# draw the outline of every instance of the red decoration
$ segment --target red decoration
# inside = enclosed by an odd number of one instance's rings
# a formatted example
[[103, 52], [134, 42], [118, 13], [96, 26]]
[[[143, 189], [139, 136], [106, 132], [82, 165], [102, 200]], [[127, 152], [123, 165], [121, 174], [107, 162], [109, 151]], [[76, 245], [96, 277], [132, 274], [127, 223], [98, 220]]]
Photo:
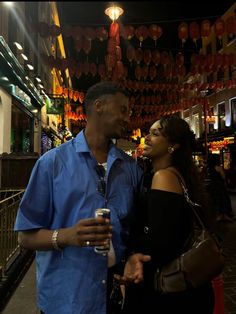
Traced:
[[138, 39], [140, 42], [140, 48], [142, 45], [143, 40], [145, 40], [146, 39], [148, 35], [148, 31], [147, 27], [142, 25], [143, 26], [139, 26], [135, 31], [135, 34]]
[[143, 52], [141, 48], [139, 48], [135, 50], [135, 60], [137, 63], [138, 65], [143, 59]]
[[182, 42], [182, 46], [183, 45], [188, 37], [188, 24], [184, 22], [183, 22], [179, 25], [178, 30], [178, 34], [179, 38]]
[[159, 51], [158, 50], [154, 50], [153, 52], [152, 50], [152, 60], [153, 62], [156, 66], [160, 63], [161, 59], [161, 55]]
[[127, 47], [126, 56], [130, 63], [131, 62], [135, 59], [135, 50], [132, 45], [130, 45]]
[[229, 36], [229, 37], [233, 37], [234, 34], [236, 34], [236, 18], [233, 16], [231, 16], [227, 18], [226, 23], [226, 31]]
[[190, 37], [195, 43], [196, 45], [196, 41], [200, 38], [200, 31], [198, 23], [194, 22], [192, 22], [191, 24], [190, 22], [189, 31]]
[[129, 40], [134, 36], [134, 32], [135, 30], [133, 26], [129, 25], [127, 26], [125, 26], [125, 32], [124, 32], [126, 37], [124, 38], [127, 38]]
[[114, 54], [116, 54], [116, 42], [115, 38], [109, 38], [108, 41], [107, 50], [108, 54], [116, 55]]
[[117, 34], [119, 34], [119, 24], [116, 22], [112, 22], [110, 26], [109, 35], [109, 37], [116, 37]]
[[184, 63], [184, 57], [182, 53], [180, 51], [176, 56], [176, 65], [178, 66], [182, 66]]
[[152, 55], [150, 50], [145, 50], [143, 54], [143, 59], [145, 64], [148, 65], [149, 65], [152, 59]]
[[201, 24], [201, 36], [204, 37], [209, 37], [209, 36], [211, 32], [211, 24], [209, 20], [203, 20]]
[[153, 39], [155, 43], [155, 48], [156, 46], [156, 41], [161, 37], [162, 33], [162, 28], [159, 26], [154, 24], [150, 26], [149, 29], [149, 36]]
[[103, 27], [100, 27], [96, 29], [96, 35], [99, 40], [102, 41], [106, 40], [108, 38], [108, 34], [107, 30]]
[[216, 20], [214, 27], [216, 36], [220, 39], [221, 39], [225, 31], [225, 23], [223, 19], [220, 18]]
[[96, 33], [94, 29], [90, 27], [86, 27], [84, 30], [83, 34], [85, 38], [86, 37], [89, 41], [90, 39], [90, 41], [95, 39], [96, 37]]

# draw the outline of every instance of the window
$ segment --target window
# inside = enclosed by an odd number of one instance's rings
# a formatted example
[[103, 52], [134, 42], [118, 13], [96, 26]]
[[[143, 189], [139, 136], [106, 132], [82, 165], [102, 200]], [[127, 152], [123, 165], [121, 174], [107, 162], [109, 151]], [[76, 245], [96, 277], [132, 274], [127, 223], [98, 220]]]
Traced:
[[223, 103], [218, 104], [218, 129], [221, 130], [225, 129], [225, 102], [221, 102]]
[[230, 103], [231, 109], [231, 123], [232, 127], [234, 127], [235, 129], [236, 125], [236, 98], [232, 98], [234, 99], [231, 99]]
[[33, 137], [33, 118], [28, 115], [27, 113], [22, 110], [16, 105], [13, 104], [12, 109], [12, 113], [11, 134], [11, 152], [24, 153], [34, 152]]

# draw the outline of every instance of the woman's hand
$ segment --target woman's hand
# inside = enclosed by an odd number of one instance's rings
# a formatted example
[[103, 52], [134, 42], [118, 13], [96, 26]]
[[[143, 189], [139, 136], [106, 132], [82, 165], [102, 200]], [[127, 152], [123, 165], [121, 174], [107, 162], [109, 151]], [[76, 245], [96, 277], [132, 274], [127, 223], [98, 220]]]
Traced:
[[115, 275], [115, 278], [122, 284], [135, 283], [139, 283], [143, 281], [143, 263], [147, 262], [151, 260], [151, 256], [142, 254], [140, 253], [136, 253], [132, 255], [131, 255], [127, 261], [125, 267], [123, 276]]

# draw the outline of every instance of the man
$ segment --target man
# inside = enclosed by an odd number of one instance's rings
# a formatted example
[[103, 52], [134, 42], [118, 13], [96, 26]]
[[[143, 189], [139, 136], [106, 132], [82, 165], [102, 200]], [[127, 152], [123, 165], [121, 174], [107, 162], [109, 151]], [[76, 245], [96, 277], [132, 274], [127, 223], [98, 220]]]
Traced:
[[[116, 148], [111, 139], [117, 139], [121, 137], [129, 121], [129, 100], [124, 91], [110, 82], [100, 82], [89, 89], [85, 98], [87, 121], [86, 128], [78, 134], [76, 138], [46, 153], [39, 159], [34, 168], [27, 188], [21, 202], [16, 221], [15, 230], [19, 231], [19, 242], [21, 246], [36, 250], [37, 272], [38, 305], [42, 313], [49, 314], [102, 314], [107, 312], [107, 281], [108, 265], [113, 266], [119, 262], [124, 254], [125, 248], [124, 238], [128, 232], [126, 220], [131, 211], [142, 180], [142, 174], [134, 160], [122, 151]], [[111, 239], [111, 248], [108, 256], [94, 252], [94, 246], [100, 246]], [[94, 218], [96, 208], [110, 208], [111, 219]], [[105, 167], [101, 171], [102, 163]]]

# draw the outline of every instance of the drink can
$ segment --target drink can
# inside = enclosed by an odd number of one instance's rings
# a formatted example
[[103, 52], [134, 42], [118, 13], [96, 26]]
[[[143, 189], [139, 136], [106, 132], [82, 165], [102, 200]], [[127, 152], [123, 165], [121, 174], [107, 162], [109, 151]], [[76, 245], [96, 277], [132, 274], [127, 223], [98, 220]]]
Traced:
[[[96, 209], [95, 213], [95, 217], [101, 217], [105, 218], [110, 219], [110, 209], [106, 208], [98, 208], [100, 209]], [[103, 254], [107, 254], [109, 252], [110, 246], [110, 239], [108, 239], [106, 244], [103, 244], [105, 245], [95, 247], [94, 250], [96, 253]]]

